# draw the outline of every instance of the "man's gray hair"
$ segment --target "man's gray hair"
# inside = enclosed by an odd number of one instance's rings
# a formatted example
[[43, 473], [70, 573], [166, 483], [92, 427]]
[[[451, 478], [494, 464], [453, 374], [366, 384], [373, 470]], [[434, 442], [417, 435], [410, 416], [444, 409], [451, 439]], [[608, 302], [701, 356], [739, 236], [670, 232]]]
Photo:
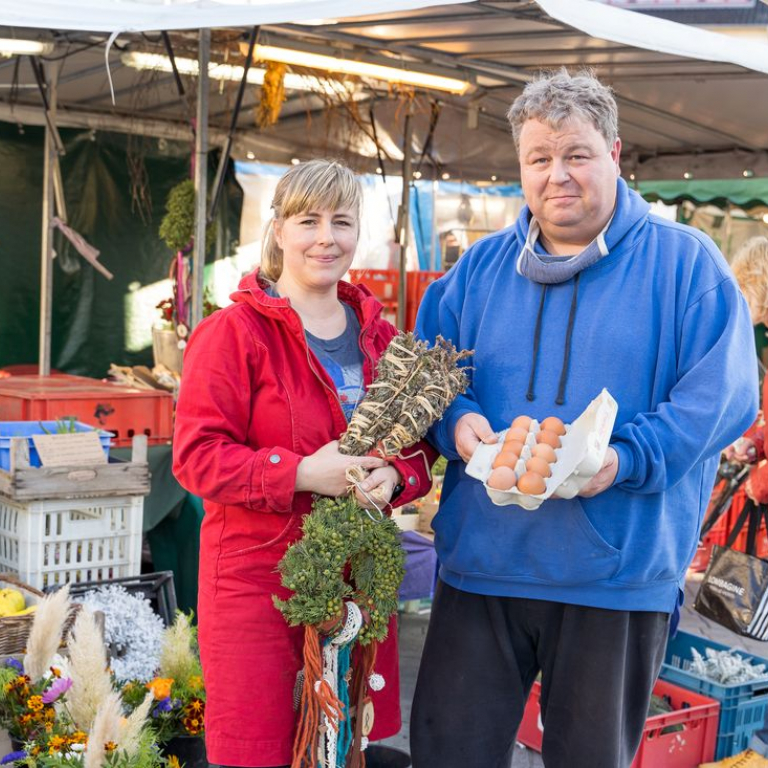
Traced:
[[521, 95], [516, 98], [507, 114], [512, 130], [515, 145], [518, 152], [521, 129], [526, 121], [532, 119], [545, 123], [557, 129], [570, 119], [576, 117], [589, 121], [603, 136], [610, 148], [618, 137], [618, 110], [611, 88], [602, 84], [591, 72], [585, 71], [572, 75], [563, 68], [555, 73], [543, 73], [526, 85]]

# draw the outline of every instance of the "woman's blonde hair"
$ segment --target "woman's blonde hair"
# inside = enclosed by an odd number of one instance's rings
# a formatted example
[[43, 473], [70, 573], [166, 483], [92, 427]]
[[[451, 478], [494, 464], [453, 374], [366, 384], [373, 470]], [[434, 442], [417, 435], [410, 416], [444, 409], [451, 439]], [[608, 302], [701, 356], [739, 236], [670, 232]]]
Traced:
[[272, 200], [273, 218], [268, 222], [263, 241], [260, 276], [272, 282], [277, 281], [282, 273], [283, 263], [282, 249], [277, 244], [274, 232], [274, 223], [310, 210], [328, 210], [351, 209], [358, 220], [362, 202], [362, 190], [358, 179], [352, 170], [339, 162], [326, 160], [311, 160], [292, 167], [279, 180]]
[[750, 239], [740, 247], [733, 259], [731, 266], [741, 289], [748, 303], [755, 322], [765, 322], [768, 317], [768, 237], [758, 236]]

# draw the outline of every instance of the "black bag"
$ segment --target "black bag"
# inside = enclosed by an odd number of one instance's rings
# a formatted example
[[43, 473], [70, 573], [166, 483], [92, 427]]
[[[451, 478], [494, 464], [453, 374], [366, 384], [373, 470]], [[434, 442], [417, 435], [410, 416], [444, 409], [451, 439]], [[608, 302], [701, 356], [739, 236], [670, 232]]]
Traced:
[[[716, 545], [694, 603], [694, 609], [702, 615], [741, 635], [764, 641], [768, 640], [768, 562], [754, 556], [756, 539], [760, 521], [764, 519], [768, 528], [768, 506], [756, 504], [748, 498], [734, 526], [724, 547]], [[747, 520], [749, 525], [745, 553], [730, 549]]]

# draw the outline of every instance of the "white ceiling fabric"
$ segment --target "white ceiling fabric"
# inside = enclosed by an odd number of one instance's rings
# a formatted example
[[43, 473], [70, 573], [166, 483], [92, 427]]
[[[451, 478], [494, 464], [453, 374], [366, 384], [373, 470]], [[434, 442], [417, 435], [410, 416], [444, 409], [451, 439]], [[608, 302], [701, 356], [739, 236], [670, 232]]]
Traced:
[[[245, 26], [303, 21], [313, 19], [331, 19], [350, 16], [350, 0], [66, 0], [0, 0], [0, 25], [23, 27], [101, 32], [132, 32]], [[431, 5], [426, 0], [356, 0], [354, 7], [355, 16], [416, 9]], [[440, 0], [441, 5], [455, 4], [462, 0]]]
[[732, 38], [724, 34], [694, 27], [587, 0], [537, 0], [538, 4], [552, 17], [597, 38], [654, 51], [707, 61], [733, 63], [758, 72], [768, 73], [768, 44], [750, 40]]

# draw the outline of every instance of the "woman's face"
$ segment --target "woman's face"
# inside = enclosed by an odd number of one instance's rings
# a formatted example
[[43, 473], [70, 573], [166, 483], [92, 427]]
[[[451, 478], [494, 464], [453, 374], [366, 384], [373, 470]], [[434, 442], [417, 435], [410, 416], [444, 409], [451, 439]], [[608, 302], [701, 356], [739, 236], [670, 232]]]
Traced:
[[275, 239], [283, 254], [283, 274], [306, 289], [319, 290], [334, 287], [347, 271], [352, 263], [359, 235], [359, 224], [356, 213], [351, 209], [342, 208], [335, 210], [320, 209], [308, 211], [274, 222]]

